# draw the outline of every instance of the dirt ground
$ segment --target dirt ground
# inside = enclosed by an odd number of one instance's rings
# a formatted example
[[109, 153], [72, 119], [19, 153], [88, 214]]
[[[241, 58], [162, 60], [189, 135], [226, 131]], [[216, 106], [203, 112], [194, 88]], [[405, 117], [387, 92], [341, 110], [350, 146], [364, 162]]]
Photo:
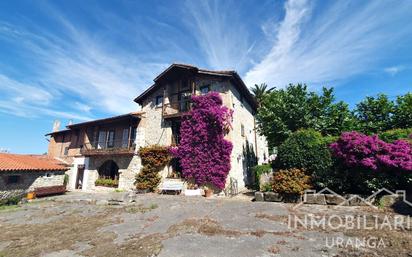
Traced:
[[[364, 228], [312, 227], [294, 226], [309, 215], [317, 217], [325, 216], [331, 218], [331, 224], [337, 225], [339, 217], [354, 216], [366, 216], [372, 218], [365, 223], [370, 225], [377, 220], [383, 222], [385, 217], [394, 218], [394, 213], [368, 207], [334, 207], [310, 205], [297, 206], [290, 204], [259, 202], [252, 202], [246, 197], [206, 199], [201, 197], [172, 196], [151, 194], [131, 196], [127, 193], [102, 193], [96, 194], [70, 193], [63, 196], [37, 200], [19, 207], [0, 210], [0, 257], [12, 256], [17, 257], [42, 256], [52, 257], [75, 256], [138, 256], [162, 256], [166, 257], [183, 256], [311, 256], [412, 256], [412, 229], [406, 225], [408, 220], [406, 215], [402, 229], [394, 229], [387, 226], [378, 228], [371, 226]], [[365, 244], [351, 244], [357, 240]], [[338, 238], [344, 242], [337, 243]]]

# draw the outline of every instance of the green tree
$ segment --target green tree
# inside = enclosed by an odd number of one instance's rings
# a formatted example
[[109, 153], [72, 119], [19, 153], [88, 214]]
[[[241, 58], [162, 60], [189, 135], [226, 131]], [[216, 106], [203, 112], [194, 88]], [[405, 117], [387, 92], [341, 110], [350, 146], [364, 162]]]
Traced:
[[412, 93], [408, 93], [402, 96], [398, 96], [396, 100], [396, 104], [394, 110], [393, 119], [394, 127], [399, 128], [412, 128]]
[[374, 134], [394, 128], [393, 119], [394, 103], [384, 94], [380, 94], [376, 97], [368, 97], [356, 105], [354, 112], [359, 123], [359, 129], [363, 132], [367, 134]]
[[268, 87], [267, 84], [263, 83], [259, 85], [255, 84], [254, 87], [250, 88], [250, 89], [254, 95], [258, 102], [259, 103], [261, 103], [262, 100], [265, 95], [269, 92], [267, 88]]
[[314, 92], [308, 92], [307, 86], [302, 84], [294, 85], [291, 84], [284, 89], [275, 89], [268, 92], [262, 100], [257, 116], [258, 129], [268, 140], [270, 147], [278, 146], [294, 132], [300, 129], [312, 128], [320, 132], [324, 135], [338, 135], [343, 131], [352, 129], [354, 121], [354, 119], [347, 105], [342, 102], [335, 103], [333, 88], [329, 89], [324, 88], [321, 95]]

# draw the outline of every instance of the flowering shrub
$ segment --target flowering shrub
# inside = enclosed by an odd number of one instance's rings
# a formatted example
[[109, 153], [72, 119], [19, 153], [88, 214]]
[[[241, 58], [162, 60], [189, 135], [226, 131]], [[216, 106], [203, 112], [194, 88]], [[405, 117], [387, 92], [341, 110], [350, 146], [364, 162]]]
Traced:
[[140, 190], [148, 190], [153, 191], [157, 187], [160, 182], [161, 178], [159, 175], [159, 171], [170, 161], [171, 157], [168, 148], [162, 146], [154, 145], [146, 147], [139, 149], [139, 154], [141, 158], [143, 167], [139, 173], [136, 177], [136, 188]]
[[179, 158], [183, 177], [187, 179], [194, 179], [195, 183], [199, 185], [204, 185], [209, 183], [220, 189], [225, 187], [226, 178], [230, 170], [230, 155], [233, 147], [231, 143], [223, 138], [231, 126], [232, 111], [222, 105], [222, 100], [218, 92], [212, 92], [206, 95], [192, 97], [193, 108], [188, 114], [183, 117], [180, 130], [181, 139], [179, 145], [171, 149], [172, 154]]
[[304, 191], [311, 188], [310, 181], [310, 176], [306, 175], [304, 170], [293, 168], [292, 169], [280, 170], [275, 172], [273, 177], [272, 186], [273, 191], [278, 193], [291, 194], [303, 194]]
[[412, 171], [412, 147], [408, 142], [400, 140], [395, 141], [392, 143], [387, 143], [379, 139], [377, 135], [369, 136], [356, 132], [344, 132], [337, 142], [331, 144], [330, 147], [334, 156], [341, 160], [344, 164], [350, 168], [357, 167], [373, 170], [377, 170], [398, 169], [408, 171]]

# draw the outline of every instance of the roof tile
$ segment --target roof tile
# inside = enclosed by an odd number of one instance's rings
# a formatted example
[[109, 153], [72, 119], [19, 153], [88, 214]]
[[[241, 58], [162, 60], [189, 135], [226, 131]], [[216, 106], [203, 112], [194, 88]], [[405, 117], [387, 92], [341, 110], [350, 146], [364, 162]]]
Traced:
[[46, 156], [36, 155], [22, 155], [16, 154], [0, 153], [0, 172], [5, 171], [61, 171], [69, 169], [63, 165], [64, 164], [56, 160]]

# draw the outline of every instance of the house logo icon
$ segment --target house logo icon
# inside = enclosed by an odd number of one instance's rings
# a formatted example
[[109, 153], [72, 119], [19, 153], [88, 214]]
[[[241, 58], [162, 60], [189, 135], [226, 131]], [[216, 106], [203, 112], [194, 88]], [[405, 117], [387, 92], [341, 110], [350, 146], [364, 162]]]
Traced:
[[312, 197], [312, 198], [327, 194], [333, 196], [341, 202], [334, 206], [350, 206], [352, 202], [356, 201], [360, 203], [365, 206], [369, 206], [375, 209], [379, 208], [373, 204], [375, 200], [378, 195], [383, 194], [388, 195], [400, 200], [404, 203], [411, 207], [412, 207], [412, 203], [406, 199], [406, 190], [398, 190], [395, 192], [385, 188], [382, 188], [371, 195], [365, 198], [358, 195], [351, 195], [348, 197], [341, 195], [326, 187], [320, 191], [316, 192], [316, 190], [305, 190], [303, 196], [303, 201], [293, 207], [293, 209], [296, 209], [303, 205], [303, 204], [308, 203], [308, 199]]

